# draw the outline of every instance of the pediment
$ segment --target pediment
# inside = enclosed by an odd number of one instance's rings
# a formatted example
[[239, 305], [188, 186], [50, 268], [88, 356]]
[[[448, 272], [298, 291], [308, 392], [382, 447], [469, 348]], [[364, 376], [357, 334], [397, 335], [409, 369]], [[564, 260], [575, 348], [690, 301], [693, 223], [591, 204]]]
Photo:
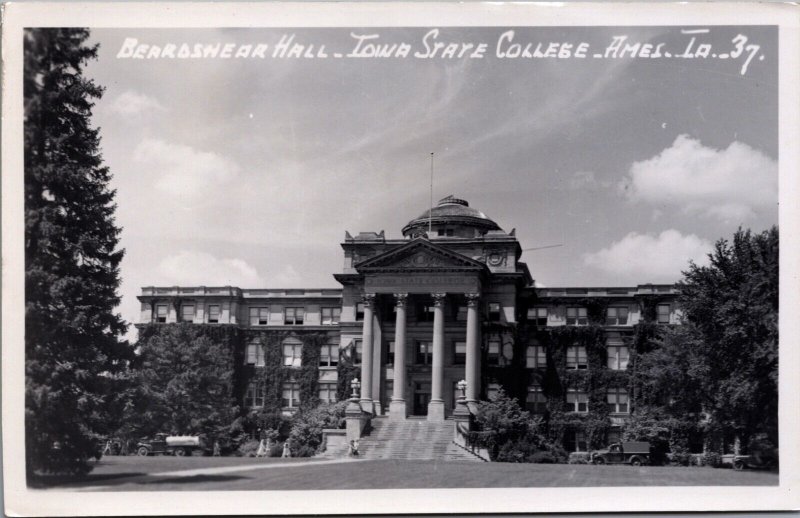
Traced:
[[428, 271], [432, 270], [451, 271], [481, 271], [485, 269], [485, 265], [468, 257], [432, 244], [423, 237], [382, 254], [371, 258], [355, 265], [356, 270], [363, 273], [381, 271], [408, 270], [421, 270]]

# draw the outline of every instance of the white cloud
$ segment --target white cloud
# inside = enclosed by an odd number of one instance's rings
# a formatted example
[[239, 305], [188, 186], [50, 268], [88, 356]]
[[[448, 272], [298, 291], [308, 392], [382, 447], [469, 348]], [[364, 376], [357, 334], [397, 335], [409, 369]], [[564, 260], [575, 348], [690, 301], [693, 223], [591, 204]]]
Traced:
[[693, 234], [684, 236], [677, 230], [669, 229], [656, 236], [631, 232], [619, 241], [613, 243], [608, 247], [592, 253], [584, 254], [583, 259], [586, 265], [608, 273], [625, 277], [642, 279], [638, 282], [674, 282], [679, 280], [682, 271], [688, 268], [689, 259], [700, 265], [705, 265], [708, 261], [707, 255], [712, 249], [711, 243]]
[[216, 188], [228, 182], [239, 173], [239, 166], [232, 160], [213, 152], [197, 150], [187, 145], [170, 143], [157, 139], [144, 139], [135, 149], [133, 153], [134, 160], [144, 165], [157, 175], [155, 187], [169, 194], [181, 197], [192, 198], [206, 192], [216, 192]]
[[166, 109], [157, 99], [131, 90], [127, 90], [115, 98], [108, 107], [110, 111], [119, 115], [130, 117], [142, 115], [146, 113], [165, 111]]
[[734, 140], [727, 149], [719, 150], [703, 146], [701, 142], [686, 135], [679, 135], [670, 147], [648, 160], [633, 163], [627, 176], [619, 186], [631, 200], [676, 206], [690, 214], [699, 214], [728, 222], [741, 222], [754, 216], [757, 210], [778, 206], [778, 168], [775, 160], [743, 143]]
[[246, 288], [256, 288], [261, 287], [265, 284], [255, 268], [242, 259], [232, 258], [218, 258], [208, 253], [183, 250], [162, 260], [157, 267], [157, 273], [166, 285], [187, 285], [224, 286], [228, 285]]

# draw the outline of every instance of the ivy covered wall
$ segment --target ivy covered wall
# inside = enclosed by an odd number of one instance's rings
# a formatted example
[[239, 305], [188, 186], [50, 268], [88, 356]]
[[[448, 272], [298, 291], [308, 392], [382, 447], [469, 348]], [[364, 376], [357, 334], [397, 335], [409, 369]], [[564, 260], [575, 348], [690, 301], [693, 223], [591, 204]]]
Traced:
[[[523, 316], [526, 308], [522, 308], [518, 324], [483, 323], [484, 345], [481, 376], [484, 393], [490, 383], [498, 383], [510, 395], [517, 398], [521, 405], [525, 405], [529, 385], [541, 386], [546, 401], [546, 411], [543, 415], [547, 432], [551, 439], [563, 444], [567, 441], [567, 433], [583, 431], [589, 448], [605, 447], [612, 422], [607, 403], [608, 389], [626, 389], [628, 396], [629, 413], [633, 414], [642, 396], [636, 382], [636, 364], [638, 355], [652, 350], [659, 326], [655, 323], [657, 303], [665, 301], [664, 297], [654, 296], [637, 298], [641, 311], [641, 320], [637, 325], [620, 328], [624, 344], [629, 347], [629, 362], [626, 370], [608, 369], [607, 329], [605, 325], [606, 309], [611, 301], [607, 298], [547, 299], [547, 305], [565, 305], [587, 307], [588, 325], [540, 327], [527, 323]], [[502, 366], [488, 366], [486, 344], [491, 339], [512, 347], [513, 357], [509, 364]], [[526, 350], [529, 345], [543, 346], [547, 355], [546, 367], [533, 369], [526, 367]], [[588, 394], [588, 412], [574, 412], [567, 409], [566, 396], [569, 388]], [[587, 363], [587, 369], [567, 369], [567, 349], [572, 346], [585, 347]]]

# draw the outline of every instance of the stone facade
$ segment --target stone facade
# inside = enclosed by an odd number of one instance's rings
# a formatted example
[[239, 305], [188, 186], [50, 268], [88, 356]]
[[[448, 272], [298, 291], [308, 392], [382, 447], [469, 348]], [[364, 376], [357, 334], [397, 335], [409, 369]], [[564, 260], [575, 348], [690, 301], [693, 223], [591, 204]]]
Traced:
[[[388, 239], [381, 233], [344, 234], [344, 269], [334, 275], [342, 289], [298, 290], [245, 289], [234, 287], [146, 287], [141, 293], [141, 324], [187, 323], [239, 327], [247, 331], [285, 332], [283, 366], [296, 366], [300, 356], [292, 332], [320, 331], [329, 337], [320, 356], [319, 398], [329, 402], [336, 394], [329, 389], [336, 381], [340, 354], [360, 369], [362, 410], [400, 420], [410, 415], [427, 415], [428, 420], [442, 420], [452, 415], [459, 392], [455, 384], [465, 379], [467, 404], [489, 397], [503, 382], [503, 368], [526, 370], [527, 393], [515, 392], [531, 412], [549, 412], [544, 399], [560, 398], [569, 412], [583, 413], [589, 399], [571, 388], [543, 397], [536, 377], [549, 366], [559, 371], [590, 370], [584, 346], [570, 346], [558, 357], [537, 341], [537, 330], [601, 325], [608, 350], [604, 369], [626, 371], [629, 367], [634, 330], [644, 321], [665, 325], [678, 323], [680, 314], [675, 306], [676, 290], [671, 284], [613, 288], [535, 288], [527, 265], [520, 261], [522, 250], [513, 230], [508, 232], [464, 201], [449, 196], [404, 227], [402, 238]], [[627, 387], [609, 389], [606, 414], [616, 424], [632, 411]], [[264, 354], [245, 343], [244, 362], [257, 370]], [[258, 406], [257, 387], [250, 386], [242, 395], [244, 407]], [[295, 387], [284, 388], [284, 411], [296, 408]], [[583, 449], [579, 435], [569, 441], [578, 450]]]

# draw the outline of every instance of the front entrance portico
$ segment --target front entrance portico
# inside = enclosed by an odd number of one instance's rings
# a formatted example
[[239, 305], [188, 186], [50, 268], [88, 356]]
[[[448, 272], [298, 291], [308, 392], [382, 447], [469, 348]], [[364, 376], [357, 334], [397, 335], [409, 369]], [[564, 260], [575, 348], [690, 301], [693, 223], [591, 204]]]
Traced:
[[[362, 408], [374, 408], [372, 401], [380, 396], [373, 393], [372, 386], [378, 386], [378, 380], [373, 379], [374, 361], [380, 361], [380, 353], [374, 353], [373, 348], [380, 345], [380, 340], [375, 338], [375, 323], [381, 320], [375, 317], [375, 298], [392, 296], [394, 309], [394, 348], [392, 396], [389, 403], [390, 419], [403, 419], [408, 415], [409, 407], [417, 414], [422, 397], [430, 398], [426, 411], [428, 420], [440, 421], [445, 419], [445, 401], [446, 313], [454, 309], [451, 305], [456, 297], [467, 302], [467, 316], [463, 335], [457, 340], [466, 342], [465, 378], [468, 383], [468, 399], [477, 400], [480, 358], [478, 308], [481, 287], [487, 276], [487, 265], [471, 258], [431, 244], [427, 239], [420, 238], [396, 249], [358, 264], [355, 268], [363, 277], [364, 322], [362, 330], [363, 357], [362, 366]], [[426, 340], [430, 345], [430, 364], [429, 393], [413, 391], [414, 402], [406, 403], [409, 361], [408, 352], [408, 306], [423, 301], [428, 305], [432, 299], [432, 329]], [[418, 334], [421, 329], [431, 329], [421, 325], [413, 330]], [[414, 379], [415, 385], [421, 379]], [[454, 333], [451, 325], [449, 332]]]

